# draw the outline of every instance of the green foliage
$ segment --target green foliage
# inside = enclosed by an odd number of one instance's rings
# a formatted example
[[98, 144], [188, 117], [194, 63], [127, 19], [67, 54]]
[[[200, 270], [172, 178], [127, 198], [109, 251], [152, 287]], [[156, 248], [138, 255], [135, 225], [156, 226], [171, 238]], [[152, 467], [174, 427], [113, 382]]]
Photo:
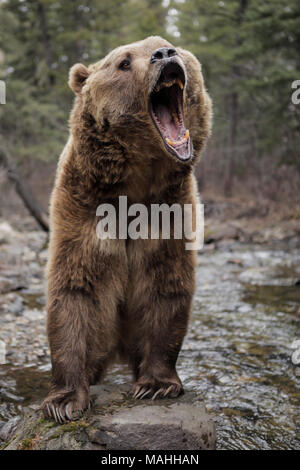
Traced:
[[128, 15], [130, 22], [128, 23], [129, 27], [127, 31], [130, 37], [129, 42], [131, 41], [140, 40], [152, 35], [159, 35], [166, 38], [166, 18], [168, 10], [163, 5], [162, 0], [130, 0], [128, 7]]
[[[38, 158], [46, 160], [57, 159], [66, 140], [68, 130], [67, 125], [73, 95], [67, 84], [69, 68], [76, 62], [91, 63], [100, 59], [110, 50], [121, 44], [147, 36], [150, 29], [163, 34], [164, 9], [158, 1], [144, 2], [116, 0], [77, 0], [63, 2], [55, 0], [10, 0], [0, 3], [1, 26], [0, 39], [0, 49], [4, 54], [4, 62], [0, 64], [0, 79], [5, 80], [7, 88], [7, 104], [0, 108], [1, 133], [12, 154], [22, 162], [28, 157]], [[151, 22], [147, 27], [147, 18], [150, 10], [154, 14]]]
[[[13, 155], [23, 161], [27, 158], [57, 159], [67, 137], [67, 123], [73, 95], [67, 84], [69, 68], [76, 62], [91, 63], [99, 59], [116, 46], [157, 34], [192, 51], [202, 63], [207, 87], [214, 101], [214, 128], [212, 144], [219, 154], [218, 166], [223, 171], [233, 160], [236, 170], [247, 169], [249, 158], [261, 161], [265, 155], [274, 155], [274, 164], [299, 162], [300, 120], [300, 107], [291, 103], [291, 83], [300, 77], [300, 4], [298, 0], [157, 0], [75, 0], [71, 1], [51, 0], [0, 0], [1, 27], [0, 34], [0, 78], [5, 80], [7, 87], [7, 104], [0, 107], [0, 131]], [[1, 63], [1, 51], [5, 58]]]
[[[246, 168], [249, 156], [253, 157], [258, 154], [260, 159], [265, 154], [273, 153], [279, 162], [292, 162], [300, 165], [299, 153], [300, 129], [300, 108], [292, 104], [291, 99], [292, 92], [291, 85], [293, 81], [300, 78], [300, 4], [298, 0], [226, 0], [222, 1], [210, 0], [187, 0], [183, 2], [174, 0], [171, 5], [177, 11], [176, 22], [180, 35], [177, 42], [193, 51], [202, 63], [208, 88], [214, 99], [215, 120], [214, 125], [214, 142], [216, 147], [223, 150], [223, 160], [229, 152], [238, 154], [236, 164], [240, 164], [243, 157]], [[235, 128], [234, 148], [228, 148], [228, 135], [233, 124]], [[229, 106], [230, 98], [236, 94], [235, 110]], [[233, 112], [238, 115], [233, 123]]]

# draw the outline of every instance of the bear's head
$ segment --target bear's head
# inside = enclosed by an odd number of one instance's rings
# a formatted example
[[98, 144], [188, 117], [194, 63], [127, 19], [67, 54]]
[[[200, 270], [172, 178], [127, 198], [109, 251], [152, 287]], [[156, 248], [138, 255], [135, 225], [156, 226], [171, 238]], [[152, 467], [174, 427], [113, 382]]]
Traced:
[[163, 154], [180, 162], [193, 161], [202, 149], [210, 132], [211, 110], [210, 99], [204, 87], [200, 64], [193, 54], [183, 49], [174, 47], [167, 41], [157, 36], [114, 49], [103, 59], [88, 67], [78, 63], [71, 68], [69, 82], [70, 86], [77, 96], [73, 117], [76, 122], [83, 114], [93, 120], [102, 136], [109, 136], [109, 139], [115, 139], [131, 153], [153, 157]]

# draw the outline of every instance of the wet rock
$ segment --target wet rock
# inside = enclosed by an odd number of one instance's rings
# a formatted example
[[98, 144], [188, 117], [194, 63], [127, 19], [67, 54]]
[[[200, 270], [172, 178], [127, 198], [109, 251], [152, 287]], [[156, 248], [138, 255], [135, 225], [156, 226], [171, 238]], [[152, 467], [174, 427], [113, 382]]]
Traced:
[[0, 244], [10, 243], [11, 238], [15, 237], [17, 233], [11, 226], [8, 222], [4, 221], [2, 222], [0, 222]]
[[261, 230], [253, 235], [253, 241], [256, 243], [269, 243], [275, 241], [282, 241], [288, 239], [289, 239], [295, 236], [295, 231], [291, 230], [281, 227], [268, 227], [268, 228]]
[[294, 340], [291, 345], [291, 349], [294, 349], [294, 351], [292, 354], [291, 359], [293, 364], [295, 365], [299, 365], [300, 363], [300, 340], [298, 339], [296, 340]]
[[299, 365], [300, 363], [300, 349], [297, 349], [297, 350], [293, 352], [292, 357], [292, 363], [295, 365]]
[[23, 314], [24, 318], [30, 321], [41, 320], [45, 319], [46, 315], [45, 312], [39, 310], [35, 308], [33, 309], [28, 309], [24, 310]]
[[300, 339], [296, 339], [298, 340], [294, 340], [291, 345], [291, 349], [300, 349]]
[[205, 242], [210, 243], [218, 241], [225, 239], [229, 239], [234, 240], [239, 239], [241, 232], [239, 227], [232, 224], [218, 223], [210, 223], [206, 230], [205, 237]]
[[251, 268], [247, 269], [242, 272], [239, 277], [242, 282], [252, 284], [260, 285], [270, 281], [269, 280], [274, 272], [268, 267], [263, 266], [265, 267], [261, 267]]
[[46, 249], [42, 250], [39, 254], [39, 259], [44, 262], [46, 262], [48, 258], [48, 249]]
[[16, 315], [21, 313], [23, 308], [23, 298], [17, 295], [13, 298], [15, 299], [7, 306], [7, 311], [11, 313]]
[[239, 259], [228, 259], [227, 262], [228, 264], [232, 264], [237, 266], [241, 266], [242, 268], [243, 264], [243, 261]]
[[7, 277], [1, 276], [0, 277], [0, 295], [3, 294], [5, 294], [14, 291], [19, 290], [24, 284], [14, 279], [8, 277], [9, 275]]
[[44, 419], [36, 406], [25, 408], [23, 417], [10, 437], [11, 442], [6, 446], [7, 450], [25, 449], [40, 450], [141, 450], [196, 450], [215, 449], [216, 440], [215, 425], [203, 406], [192, 402], [195, 398], [191, 392], [175, 400], [169, 399], [153, 401], [149, 400], [141, 401], [130, 399], [127, 386], [109, 385], [103, 385], [91, 388], [94, 399], [94, 406], [81, 419], [61, 425]]
[[0, 364], [5, 364], [6, 362], [6, 345], [4, 341], [0, 340]]
[[0, 441], [7, 442], [9, 441], [15, 432], [18, 424], [20, 422], [21, 418], [20, 416], [15, 416], [3, 425], [0, 429]]
[[161, 449], [174, 450], [213, 449], [215, 446], [215, 436], [214, 427], [212, 422], [203, 408], [196, 409], [194, 405], [175, 403], [168, 406], [164, 405], [159, 405], [154, 407], [142, 405], [133, 409], [119, 411], [108, 417], [101, 420], [100, 426], [88, 433], [92, 442], [98, 445], [104, 449], [125, 450], [163, 450]]

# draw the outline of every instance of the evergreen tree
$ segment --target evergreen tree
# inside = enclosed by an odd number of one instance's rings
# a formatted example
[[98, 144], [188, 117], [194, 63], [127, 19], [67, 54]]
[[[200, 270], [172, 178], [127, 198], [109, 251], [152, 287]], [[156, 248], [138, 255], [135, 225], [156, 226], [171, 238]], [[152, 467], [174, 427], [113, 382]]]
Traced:
[[274, 157], [274, 165], [284, 162], [299, 163], [298, 149], [299, 141], [299, 108], [291, 104], [291, 82], [300, 77], [299, 62], [300, 57], [299, 38], [300, 4], [295, 0], [227, 0], [222, 1], [200, 0], [185, 0], [185, 2], [172, 1], [172, 6], [177, 12], [177, 25], [180, 35], [178, 42], [193, 51], [203, 64], [206, 80], [214, 102], [214, 144], [217, 149], [221, 162], [219, 166], [223, 179], [225, 192], [231, 193], [234, 174], [246, 173], [255, 165], [257, 170], [271, 153]]
[[300, 142], [300, 107], [291, 103], [292, 82], [300, 78], [300, 4], [298, 0], [138, 0], [75, 0], [71, 1], [51, 0], [0, 0], [0, 79], [5, 80], [7, 89], [7, 104], [0, 107], [0, 133], [4, 143], [18, 160], [25, 163], [30, 159], [38, 158], [46, 160], [57, 159], [66, 140], [68, 115], [74, 97], [67, 84], [69, 68], [76, 62], [91, 63], [100, 59], [116, 46], [157, 34], [192, 51], [202, 63], [206, 82], [214, 104], [214, 124], [210, 155], [216, 155], [212, 170], [223, 182], [224, 189], [230, 195], [234, 181], [234, 175], [241, 177], [262, 172], [264, 164], [271, 164], [270, 173], [282, 163], [300, 166], [298, 149]]

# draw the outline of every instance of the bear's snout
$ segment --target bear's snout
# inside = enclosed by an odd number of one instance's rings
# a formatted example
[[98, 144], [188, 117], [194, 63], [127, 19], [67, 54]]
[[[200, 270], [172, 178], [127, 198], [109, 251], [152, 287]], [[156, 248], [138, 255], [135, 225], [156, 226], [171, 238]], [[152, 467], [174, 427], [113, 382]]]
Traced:
[[167, 59], [176, 55], [178, 55], [176, 50], [173, 48], [163, 47], [155, 50], [152, 54], [150, 60], [150, 64], [154, 63], [160, 60]]

